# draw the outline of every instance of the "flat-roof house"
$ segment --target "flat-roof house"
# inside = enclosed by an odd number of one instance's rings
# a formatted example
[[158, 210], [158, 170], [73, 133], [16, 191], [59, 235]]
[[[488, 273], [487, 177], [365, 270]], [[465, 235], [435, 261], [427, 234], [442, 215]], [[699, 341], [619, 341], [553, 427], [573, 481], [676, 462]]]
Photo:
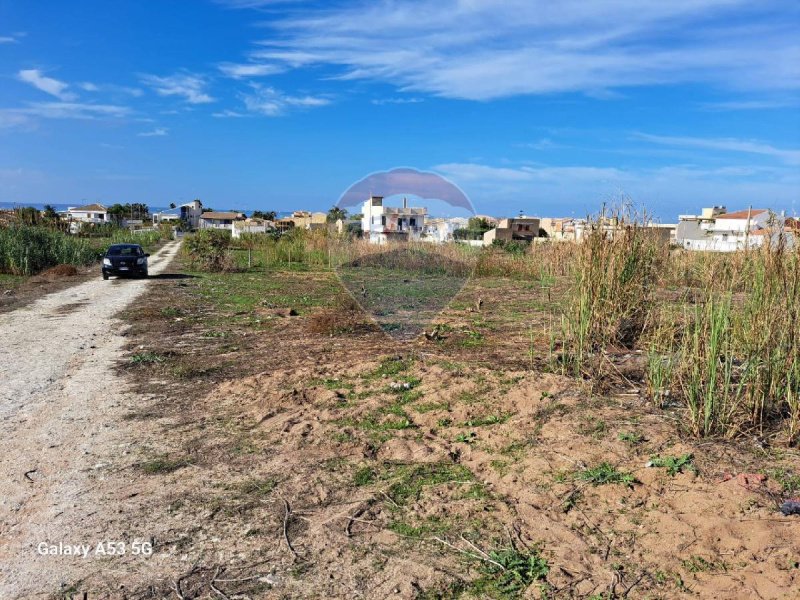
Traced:
[[425, 222], [427, 214], [427, 207], [408, 207], [406, 199], [404, 197], [402, 207], [383, 206], [383, 196], [371, 196], [364, 203], [362, 213], [362, 228], [363, 234], [370, 242], [379, 244], [391, 241], [406, 241], [419, 240], [425, 228]]
[[245, 215], [240, 212], [229, 211], [225, 212], [210, 211], [201, 214], [199, 218], [199, 229], [224, 229], [233, 232], [233, 223], [237, 221], [245, 220]]
[[763, 235], [756, 232], [770, 229], [778, 221], [783, 222], [784, 218], [773, 214], [767, 209], [747, 209], [728, 213], [723, 206], [708, 208], [704, 208], [700, 215], [680, 215], [675, 235], [677, 244], [688, 250], [730, 252], [762, 244], [764, 239]]
[[191, 202], [182, 204], [179, 208], [180, 212], [180, 220], [185, 223], [186, 223], [193, 229], [197, 229], [199, 226], [199, 220], [202, 213], [202, 202], [198, 199]]
[[499, 221], [497, 227], [484, 233], [484, 245], [490, 245], [496, 240], [513, 241], [531, 241], [535, 238], [539, 237], [540, 219], [532, 217], [519, 217], [515, 218], [504, 218]]

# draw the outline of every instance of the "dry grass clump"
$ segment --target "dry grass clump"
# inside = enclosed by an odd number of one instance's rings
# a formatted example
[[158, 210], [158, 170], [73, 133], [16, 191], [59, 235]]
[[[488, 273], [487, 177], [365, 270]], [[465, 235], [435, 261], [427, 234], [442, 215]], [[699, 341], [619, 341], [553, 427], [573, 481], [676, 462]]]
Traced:
[[351, 297], [347, 296], [338, 301], [334, 307], [322, 310], [311, 315], [308, 324], [308, 330], [312, 333], [324, 335], [337, 335], [372, 332], [378, 330], [377, 326], [368, 319], [359, 305]]

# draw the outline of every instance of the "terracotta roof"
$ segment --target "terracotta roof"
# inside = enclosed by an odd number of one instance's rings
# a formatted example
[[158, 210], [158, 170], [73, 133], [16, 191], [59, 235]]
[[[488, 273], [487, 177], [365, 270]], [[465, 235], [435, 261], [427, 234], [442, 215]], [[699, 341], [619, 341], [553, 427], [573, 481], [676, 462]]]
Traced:
[[231, 220], [243, 218], [242, 213], [234, 212], [205, 212], [200, 215], [200, 219], [208, 219]]
[[106, 212], [107, 210], [105, 206], [96, 203], [88, 205], [82, 206], [69, 209], [70, 211], [91, 212]]
[[747, 219], [749, 211], [750, 217], [754, 217], [763, 213], [767, 212], [767, 209], [752, 209], [751, 211], [745, 210], [738, 211], [730, 213], [721, 214], [716, 217], [718, 219]]

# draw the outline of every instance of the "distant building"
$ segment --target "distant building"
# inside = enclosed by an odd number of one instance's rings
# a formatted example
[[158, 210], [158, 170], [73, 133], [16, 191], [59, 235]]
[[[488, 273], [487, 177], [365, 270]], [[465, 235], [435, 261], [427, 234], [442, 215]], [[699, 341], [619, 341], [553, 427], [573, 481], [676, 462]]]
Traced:
[[198, 199], [191, 202], [180, 205], [179, 209], [180, 211], [180, 220], [183, 222], [188, 224], [190, 228], [195, 229], [199, 228], [200, 224], [199, 221], [202, 214], [202, 202]]
[[74, 234], [79, 232], [84, 224], [90, 224], [97, 225], [111, 222], [110, 216], [106, 207], [100, 204], [93, 204], [69, 208], [66, 213], [66, 218], [70, 223], [70, 233]]
[[174, 211], [163, 211], [152, 214], [152, 219], [153, 225], [157, 225], [161, 223], [171, 223], [176, 224], [180, 222], [181, 218], [177, 211], [173, 210]]
[[107, 208], [100, 204], [93, 204], [77, 207], [69, 208], [67, 212], [69, 218], [74, 221], [78, 221], [86, 223], [105, 223], [111, 221]]
[[420, 240], [425, 227], [427, 208], [421, 207], [408, 207], [404, 197], [402, 207], [383, 206], [383, 196], [370, 196], [363, 205], [362, 229], [364, 236], [368, 238], [371, 243], [385, 243], [389, 241], [413, 241]]
[[704, 208], [700, 215], [680, 215], [676, 231], [676, 244], [688, 250], [729, 252], [760, 245], [765, 240], [765, 233], [775, 227], [782, 228], [785, 220], [782, 216], [775, 215], [767, 209], [749, 209], [728, 213], [725, 207]]
[[248, 218], [243, 220], [234, 220], [232, 223], [232, 237], [236, 239], [240, 238], [243, 233], [256, 234], [265, 234], [276, 229], [274, 222], [264, 219], [252, 218]]
[[422, 240], [438, 243], [454, 242], [454, 232], [458, 229], [462, 229], [468, 227], [469, 223], [469, 219], [461, 217], [456, 217], [452, 218], [430, 218], [425, 221], [424, 229], [422, 235]]
[[321, 212], [295, 211], [290, 218], [294, 227], [304, 229], [320, 229], [325, 227], [327, 223], [327, 214]]
[[516, 218], [506, 218], [499, 221], [497, 227], [486, 232], [483, 237], [484, 245], [491, 245], [495, 240], [512, 241], [530, 241], [539, 237], [540, 223], [540, 219], [532, 217], [518, 217]]
[[210, 211], [201, 214], [199, 220], [199, 229], [223, 229], [233, 232], [233, 222], [240, 221], [245, 219], [244, 213], [231, 211], [227, 212], [220, 212]]

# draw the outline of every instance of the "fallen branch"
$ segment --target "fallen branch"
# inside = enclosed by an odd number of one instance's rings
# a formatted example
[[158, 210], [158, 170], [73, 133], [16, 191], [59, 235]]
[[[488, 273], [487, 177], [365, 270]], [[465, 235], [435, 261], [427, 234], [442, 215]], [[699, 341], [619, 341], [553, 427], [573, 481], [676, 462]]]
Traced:
[[291, 514], [291, 509], [288, 503], [285, 498], [283, 500], [285, 512], [283, 523], [283, 535], [288, 548], [296, 558], [299, 558], [298, 554], [292, 545], [289, 538], [287, 528], [288, 530], [288, 525]]

